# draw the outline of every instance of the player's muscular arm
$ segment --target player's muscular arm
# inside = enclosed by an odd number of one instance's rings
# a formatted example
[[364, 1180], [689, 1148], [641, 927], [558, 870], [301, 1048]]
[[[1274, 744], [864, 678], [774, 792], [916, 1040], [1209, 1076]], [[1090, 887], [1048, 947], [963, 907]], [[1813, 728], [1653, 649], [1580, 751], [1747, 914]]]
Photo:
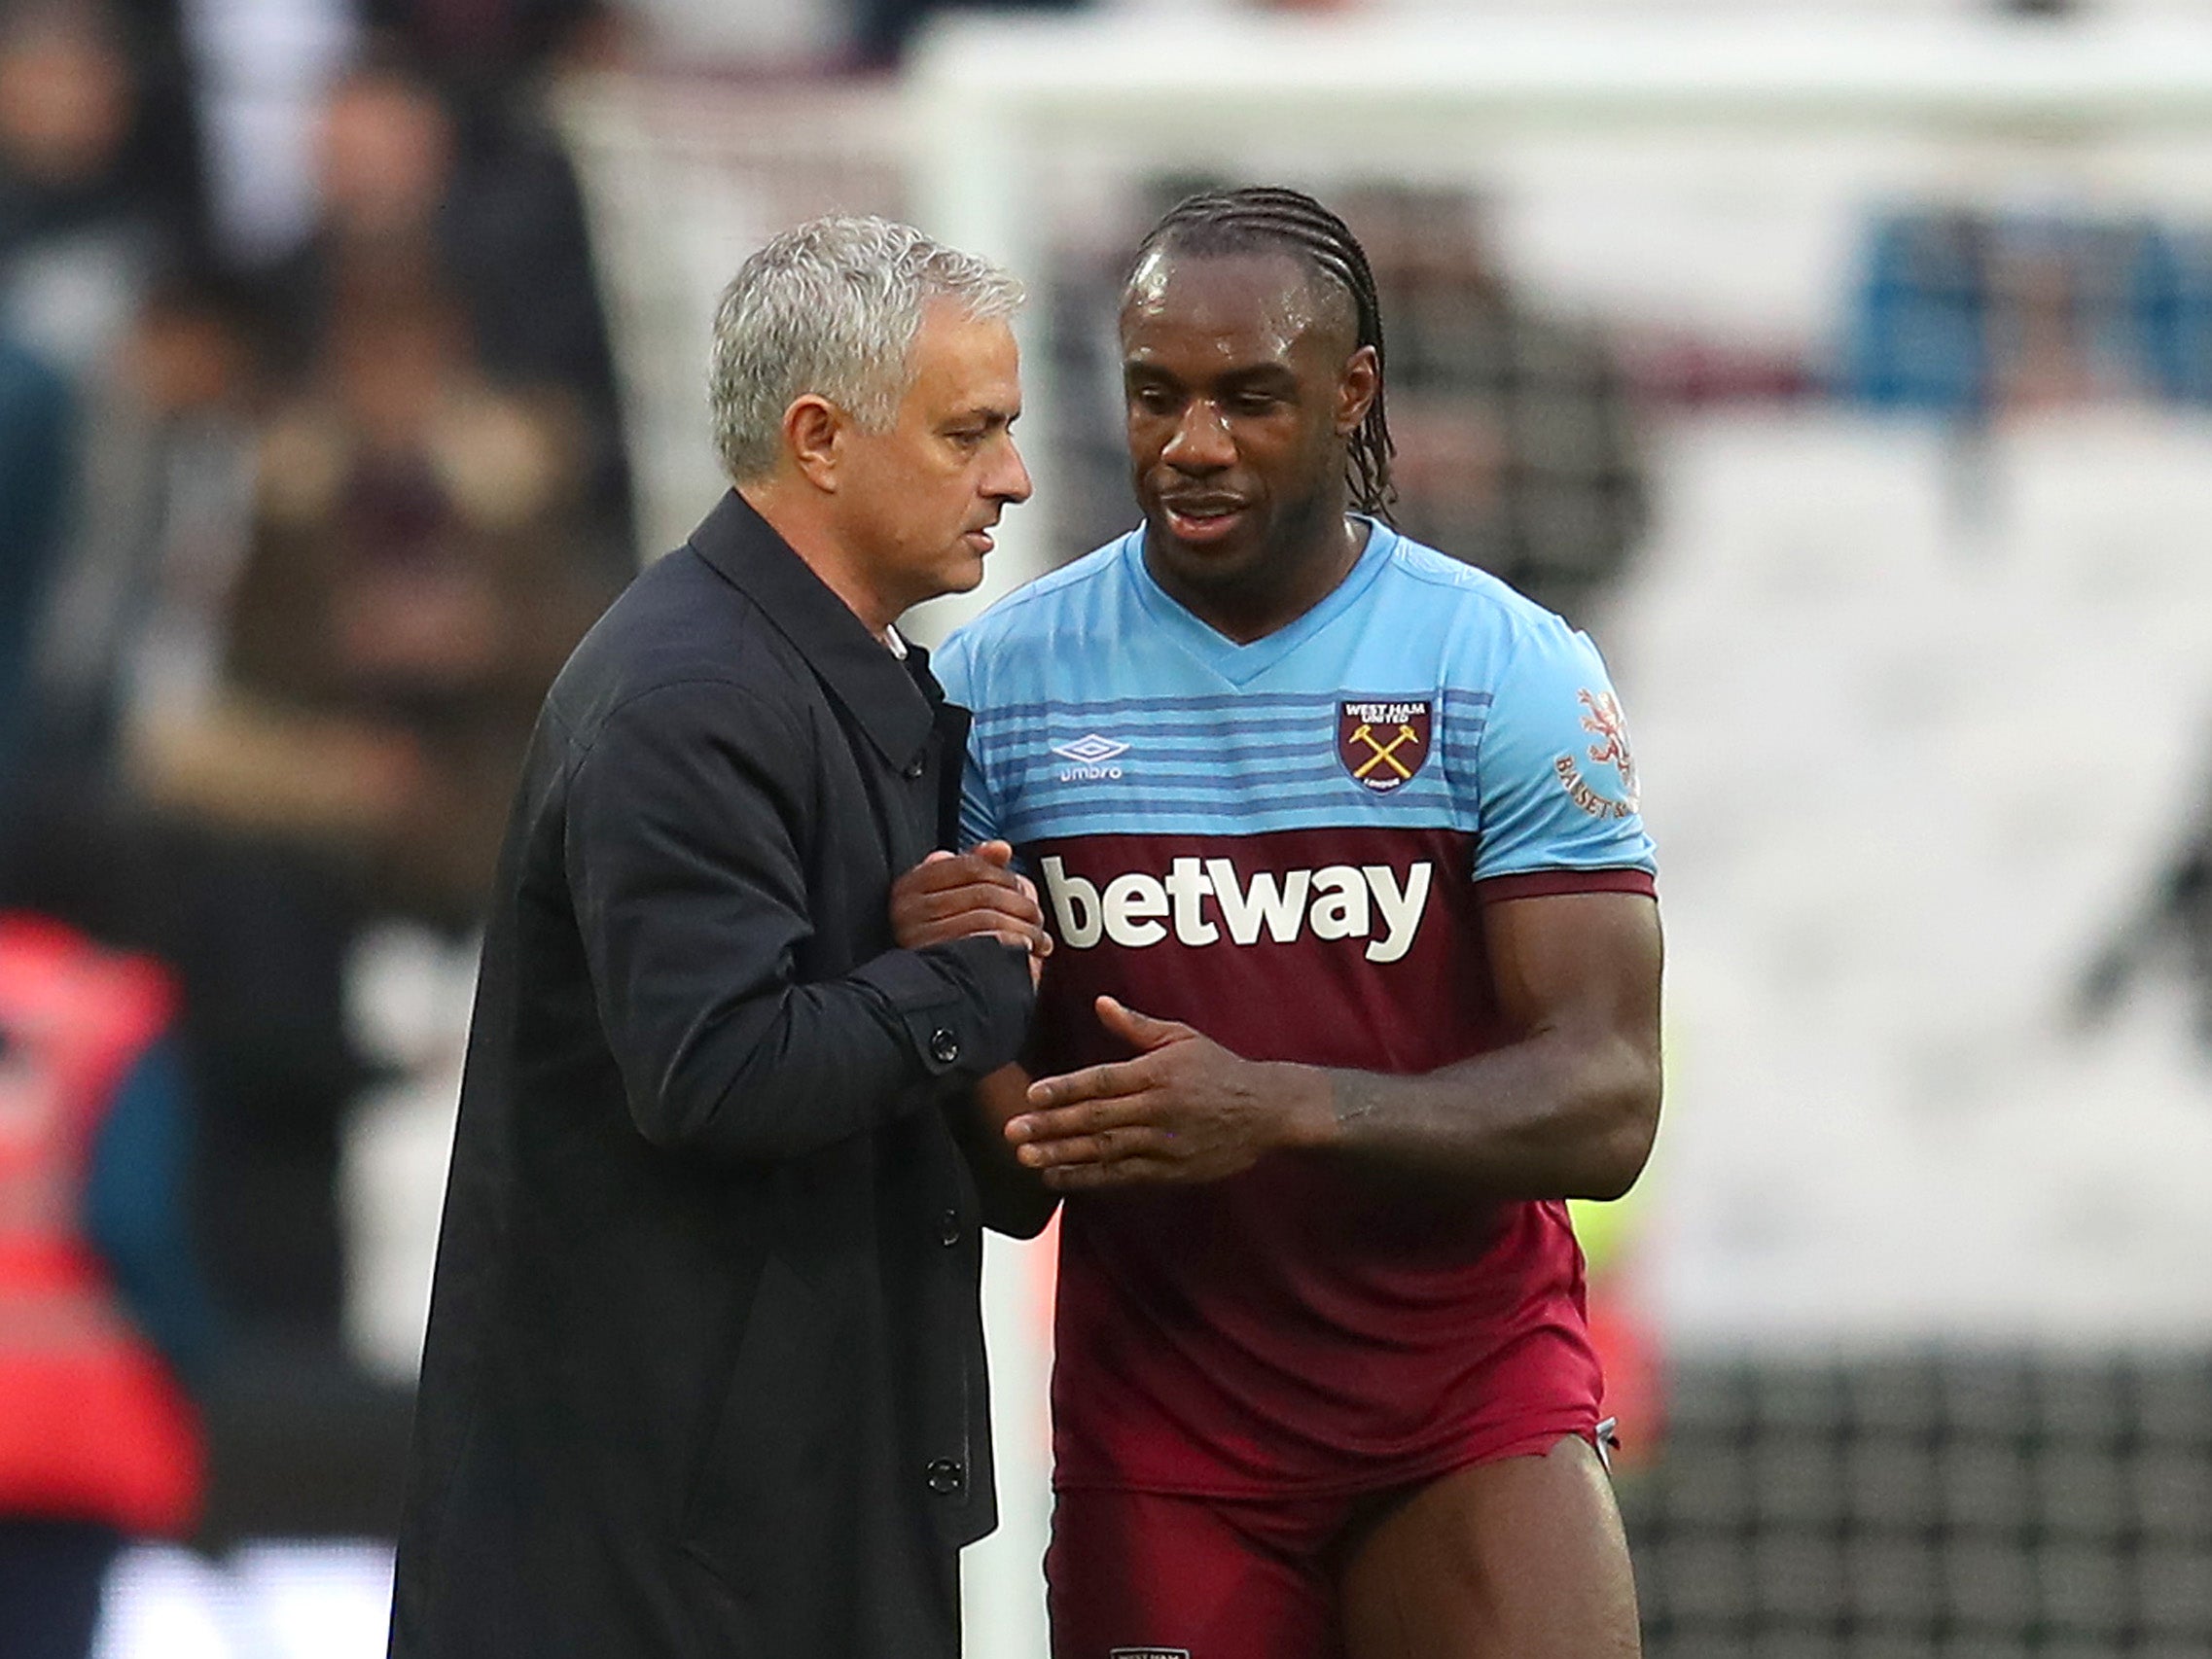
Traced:
[[1007, 1127], [1022, 1160], [1060, 1192], [1139, 1182], [1205, 1181], [1235, 1173], [1269, 1151], [1294, 1149], [1342, 1157], [1427, 1182], [1451, 1182], [1500, 1197], [1618, 1196], [1640, 1173], [1656, 1129], [1659, 1092], [1659, 992], [1661, 953], [1656, 905], [1635, 894], [1599, 893], [1515, 900], [1488, 908], [1484, 928], [1503, 1016], [1517, 1039], [1492, 1052], [1418, 1077], [1401, 1077], [1246, 1061], [1185, 1025], [1158, 1021], [1101, 998], [1100, 1019], [1138, 1051], [1134, 1058], [1033, 1084], [1028, 1111]]
[[1418, 1077], [1330, 1072], [1332, 1120], [1318, 1142], [1361, 1160], [1466, 1179], [1504, 1197], [1619, 1197], [1640, 1175], [1656, 1134], [1660, 1097], [1659, 1001], [1661, 943], [1656, 903], [1638, 895], [1599, 893], [1513, 900], [1487, 907], [1483, 923], [1502, 1013], [1517, 1041]]

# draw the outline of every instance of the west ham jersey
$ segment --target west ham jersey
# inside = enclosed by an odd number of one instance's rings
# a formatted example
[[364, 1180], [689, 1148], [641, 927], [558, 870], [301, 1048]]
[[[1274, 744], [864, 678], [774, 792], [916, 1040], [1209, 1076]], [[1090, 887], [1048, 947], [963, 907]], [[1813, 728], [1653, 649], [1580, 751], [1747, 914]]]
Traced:
[[[1238, 646], [1171, 600], [1146, 570], [1139, 530], [1019, 591], [954, 635], [933, 661], [951, 697], [976, 711], [964, 794], [965, 836], [1009, 839], [1042, 891], [1056, 947], [1045, 972], [1031, 1064], [1043, 1076], [1126, 1055], [1098, 1026], [1091, 1000], [1104, 992], [1150, 1015], [1186, 1022], [1246, 1058], [1421, 1074], [1503, 1043], [1483, 941], [1484, 904], [1516, 897], [1599, 890], [1652, 891], [1654, 867], [1619, 706], [1588, 639], [1489, 577], [1374, 523], [1359, 562], [1334, 592], [1283, 630]], [[1486, 1203], [1364, 1176], [1322, 1158], [1280, 1153], [1223, 1182], [1075, 1196], [1063, 1208], [1053, 1395], [1057, 1484], [1231, 1496], [1358, 1492], [1417, 1480], [1541, 1432], [1588, 1431], [1601, 1386], [1583, 1324], [1581, 1260], [1562, 1203]]]

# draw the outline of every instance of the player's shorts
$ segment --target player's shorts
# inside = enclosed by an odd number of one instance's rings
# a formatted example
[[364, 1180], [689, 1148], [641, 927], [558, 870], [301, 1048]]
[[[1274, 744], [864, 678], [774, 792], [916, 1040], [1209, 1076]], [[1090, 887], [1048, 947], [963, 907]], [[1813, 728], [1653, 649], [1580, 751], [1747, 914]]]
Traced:
[[[1348, 1549], [1408, 1489], [1320, 1498], [1240, 1500], [1075, 1487], [1057, 1492], [1046, 1566], [1053, 1659], [1342, 1659], [1336, 1590]], [[1569, 1430], [1551, 1426], [1486, 1446], [1465, 1465], [1549, 1452]], [[1603, 1458], [1611, 1443], [1609, 1420], [1591, 1437]]]

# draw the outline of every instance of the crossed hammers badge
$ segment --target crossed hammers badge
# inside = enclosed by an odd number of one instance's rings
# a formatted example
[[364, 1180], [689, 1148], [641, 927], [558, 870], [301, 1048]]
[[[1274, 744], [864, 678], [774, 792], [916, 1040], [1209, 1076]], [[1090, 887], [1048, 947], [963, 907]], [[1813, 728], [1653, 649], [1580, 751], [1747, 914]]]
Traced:
[[1428, 758], [1432, 724], [1430, 700], [1371, 697], [1340, 700], [1337, 741], [1338, 759], [1352, 779], [1373, 793], [1383, 794], [1398, 790], [1414, 777]]

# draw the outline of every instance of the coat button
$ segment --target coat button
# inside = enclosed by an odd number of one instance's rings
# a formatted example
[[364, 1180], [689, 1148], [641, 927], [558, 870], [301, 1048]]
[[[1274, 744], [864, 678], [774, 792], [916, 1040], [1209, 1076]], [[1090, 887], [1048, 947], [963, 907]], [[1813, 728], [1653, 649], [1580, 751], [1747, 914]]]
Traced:
[[939, 1218], [939, 1238], [942, 1245], [947, 1248], [955, 1247], [961, 1240], [963, 1232], [958, 1212], [945, 1209]]
[[964, 1490], [966, 1477], [964, 1466], [959, 1461], [950, 1459], [933, 1460], [927, 1466], [926, 1479], [929, 1490], [937, 1496], [956, 1496]]
[[916, 758], [906, 764], [902, 771], [907, 780], [918, 780], [923, 776], [925, 769], [925, 762], [923, 759]]
[[949, 1028], [940, 1028], [932, 1033], [928, 1044], [928, 1052], [937, 1063], [947, 1066], [957, 1062], [962, 1048], [956, 1036]]

